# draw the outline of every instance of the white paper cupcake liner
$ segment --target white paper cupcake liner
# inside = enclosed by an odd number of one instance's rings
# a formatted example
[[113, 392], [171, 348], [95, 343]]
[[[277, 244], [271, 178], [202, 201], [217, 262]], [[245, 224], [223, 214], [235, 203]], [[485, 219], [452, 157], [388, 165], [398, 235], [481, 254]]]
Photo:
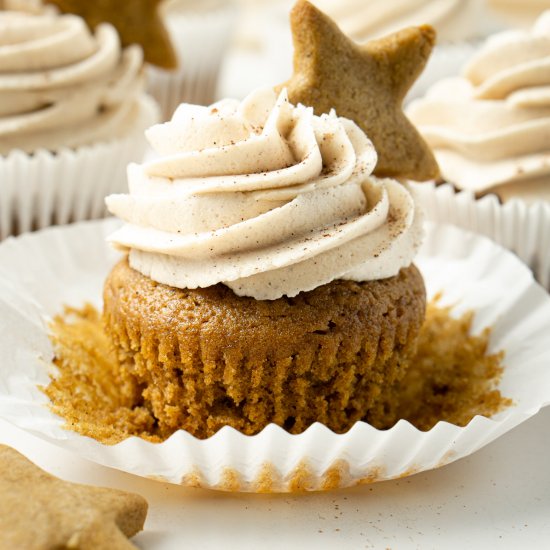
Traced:
[[170, 71], [151, 66], [147, 66], [148, 92], [160, 103], [162, 120], [169, 120], [177, 107], [182, 102], [205, 105], [213, 103], [216, 97], [216, 91], [221, 64], [228, 45], [236, 13], [233, 4], [221, 4], [211, 10], [196, 8], [188, 3], [187, 11], [169, 10], [165, 16], [165, 22], [178, 56], [179, 66], [176, 70]]
[[139, 116], [127, 137], [103, 143], [71, 149], [63, 149], [54, 153], [43, 149], [31, 154], [16, 149], [5, 156], [0, 156], [0, 240], [8, 236], [43, 228], [47, 226], [103, 217], [106, 213], [104, 197], [110, 193], [123, 192], [127, 189], [126, 169], [128, 162], [141, 160], [146, 148], [144, 130], [158, 121], [158, 108], [151, 98], [143, 96]]
[[524, 262], [529, 265], [540, 284], [550, 291], [550, 202], [540, 200], [530, 205], [519, 199], [501, 204], [496, 196], [489, 195], [477, 200], [472, 192], [466, 191], [456, 192], [453, 186], [449, 184], [437, 186], [432, 183], [414, 184], [415, 194], [422, 205], [429, 219], [435, 222], [451, 224], [487, 236], [502, 246], [512, 251]]
[[133, 437], [110, 447], [63, 428], [63, 420], [49, 412], [46, 397], [36, 386], [47, 384], [52, 348], [46, 333], [46, 323], [50, 316], [61, 311], [64, 304], [79, 305], [88, 300], [99, 306], [103, 280], [119, 256], [105, 245], [104, 238], [119, 225], [113, 219], [52, 229], [6, 241], [0, 247], [0, 416], [38, 436], [93, 461], [131, 473], [173, 483], [236, 491], [274, 492], [329, 489], [405, 476], [444, 465], [474, 452], [531, 416], [550, 401], [550, 350], [547, 343], [550, 330], [550, 296], [534, 282], [530, 271], [513, 255], [486, 239], [451, 226], [428, 225], [426, 242], [416, 261], [424, 275], [430, 295], [443, 290], [445, 304], [456, 304], [457, 315], [473, 308], [476, 312], [473, 330], [478, 331], [487, 326], [493, 327], [489, 351], [506, 350], [505, 367], [500, 386], [502, 394], [513, 399], [515, 404], [491, 418], [475, 417], [465, 428], [441, 422], [428, 432], [422, 432], [403, 420], [387, 431], [380, 431], [360, 421], [346, 434], [339, 435], [316, 423], [300, 435], [292, 435], [271, 424], [256, 436], [245, 436], [226, 426], [208, 440], [199, 440], [180, 430], [163, 443], [155, 444]]

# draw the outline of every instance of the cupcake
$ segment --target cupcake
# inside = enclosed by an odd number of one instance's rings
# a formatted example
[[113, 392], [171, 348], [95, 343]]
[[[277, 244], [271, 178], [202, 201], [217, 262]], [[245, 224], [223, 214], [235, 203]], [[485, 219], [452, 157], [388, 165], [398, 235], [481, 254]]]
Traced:
[[128, 386], [141, 393], [144, 406], [153, 412], [163, 437], [181, 428], [200, 438], [209, 437], [225, 424], [251, 435], [273, 422], [297, 434], [318, 420], [336, 432], [344, 432], [374, 407], [382, 389], [402, 378], [414, 351], [426, 308], [423, 278], [411, 262], [421, 242], [422, 222], [408, 188], [394, 180], [371, 176], [377, 157], [369, 138], [352, 122], [333, 114], [315, 116], [311, 108], [289, 103], [285, 88], [278, 96], [272, 89], [258, 89], [241, 101], [225, 100], [208, 107], [181, 105], [169, 123], [153, 126], [146, 134], [159, 159], [129, 168], [129, 194], [108, 196], [108, 209], [126, 222], [109, 240], [129, 255], [112, 270], [104, 286], [104, 322]]
[[140, 160], [144, 151], [143, 130], [158, 119], [156, 104], [144, 93], [142, 52], [138, 46], [121, 49], [117, 32], [109, 25], [101, 25], [93, 35], [82, 19], [71, 15], [57, 15], [49, 11], [39, 14], [11, 11], [0, 11], [0, 94], [2, 98], [0, 105], [0, 238], [53, 224], [98, 217], [104, 214], [103, 198], [106, 194], [123, 189], [125, 184], [125, 167], [130, 160]]
[[169, 0], [162, 5], [161, 13], [177, 54], [178, 67], [172, 70], [168, 70], [151, 65], [147, 66], [148, 90], [161, 106], [163, 120], [169, 120], [177, 106], [183, 102], [207, 105], [215, 101], [218, 79], [224, 55], [230, 42], [232, 28], [235, 21], [237, 12], [233, 3], [222, 0], [212, 0], [192, 3], [186, 0]]
[[545, 12], [530, 31], [508, 31], [492, 36], [464, 67], [463, 76], [443, 80], [436, 84], [425, 97], [412, 103], [407, 111], [410, 118], [433, 149], [440, 167], [442, 182], [449, 182], [437, 189], [429, 185], [418, 191], [430, 218], [457, 224], [462, 227], [483, 233], [514, 252], [532, 268], [536, 277], [546, 288], [550, 288], [550, 161], [547, 138], [550, 125], [550, 96], [547, 91], [550, 80], [546, 68], [550, 61], [550, 12]]

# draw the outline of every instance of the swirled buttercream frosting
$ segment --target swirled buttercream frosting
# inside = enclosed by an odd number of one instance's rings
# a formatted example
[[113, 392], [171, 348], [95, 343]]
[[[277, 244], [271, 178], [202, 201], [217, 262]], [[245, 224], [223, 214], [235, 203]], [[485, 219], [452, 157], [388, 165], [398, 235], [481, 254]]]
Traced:
[[62, 147], [76, 147], [124, 136], [130, 129], [140, 108], [140, 95], [143, 89], [142, 54], [140, 47], [134, 46], [121, 50], [118, 34], [111, 25], [98, 25], [94, 36], [88, 29], [84, 21], [77, 16], [46, 13], [39, 15], [13, 11], [0, 12], [0, 154], [6, 154], [13, 149], [21, 149], [29, 153], [39, 148], [45, 148], [54, 151]]
[[531, 199], [545, 195], [550, 198], [550, 13], [545, 11], [531, 31], [510, 31], [493, 35], [464, 68], [463, 76], [444, 80], [436, 84], [424, 98], [412, 103], [407, 113], [435, 153], [443, 178], [461, 189], [467, 189], [479, 193], [496, 192], [504, 200], [516, 195]]
[[360, 42], [384, 36], [410, 26], [429, 24], [436, 29], [439, 40], [448, 41], [470, 39], [480, 34], [480, 16], [483, 12], [481, 3], [477, 0], [337, 0], [312, 0], [315, 4], [337, 22], [344, 32]]
[[285, 295], [291, 297], [336, 279], [371, 280], [393, 276], [410, 263], [421, 241], [421, 224], [412, 196], [406, 187], [394, 180], [374, 178], [371, 174], [377, 159], [372, 143], [354, 123], [335, 114], [315, 116], [311, 108], [290, 105], [285, 89], [277, 96], [271, 88], [253, 91], [244, 101], [224, 100], [208, 107], [183, 104], [176, 111], [171, 121], [151, 127], [145, 134], [159, 157], [142, 165], [131, 165], [128, 170], [129, 194], [112, 195], [106, 199], [109, 210], [126, 223], [109, 238], [117, 247], [128, 250], [131, 267], [158, 282], [181, 288], [205, 287], [222, 282], [239, 294], [261, 299], [275, 299]]

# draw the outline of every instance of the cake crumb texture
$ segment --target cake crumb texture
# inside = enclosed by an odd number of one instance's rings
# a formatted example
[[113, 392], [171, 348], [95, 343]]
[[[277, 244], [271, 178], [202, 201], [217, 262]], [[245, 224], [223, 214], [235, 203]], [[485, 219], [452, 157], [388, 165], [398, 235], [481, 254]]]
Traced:
[[360, 282], [337, 280], [291, 298], [284, 297], [269, 301], [239, 296], [222, 284], [196, 289], [179, 289], [157, 283], [129, 267], [124, 258], [111, 271], [104, 285], [104, 327], [116, 350], [118, 364], [127, 384], [141, 387], [144, 406], [154, 414], [159, 435], [163, 438], [181, 427], [199, 438], [209, 437], [226, 425], [252, 436], [272, 421], [293, 433], [300, 433], [317, 420], [337, 432], [345, 432], [372, 407], [385, 387], [402, 378], [415, 351], [418, 334], [425, 316], [425, 291], [422, 277], [414, 265], [402, 270], [397, 276], [377, 281]]
[[480, 335], [470, 335], [474, 314], [471, 310], [458, 319], [451, 316], [451, 308], [437, 306], [437, 296], [428, 306], [426, 320], [420, 335], [417, 353], [412, 365], [405, 374], [403, 379], [387, 390], [377, 403], [379, 409], [368, 413], [364, 419], [380, 429], [390, 428], [400, 419], [408, 420], [420, 430], [430, 430], [440, 419], [464, 427], [476, 414], [488, 417], [513, 404], [511, 399], [503, 397], [497, 387], [503, 369], [504, 351], [488, 354], [490, 331], [487, 327]]

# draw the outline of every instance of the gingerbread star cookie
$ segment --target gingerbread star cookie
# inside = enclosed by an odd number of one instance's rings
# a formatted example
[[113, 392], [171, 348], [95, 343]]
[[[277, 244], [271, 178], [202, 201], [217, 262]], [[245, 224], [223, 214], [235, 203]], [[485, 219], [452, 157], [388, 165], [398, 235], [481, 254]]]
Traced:
[[45, 0], [49, 3], [56, 5], [61, 12], [75, 14], [82, 17], [91, 29], [104, 22], [111, 23], [117, 30], [121, 38], [121, 45], [140, 44], [144, 51], [144, 57], [147, 62], [169, 70], [177, 67], [177, 57], [166, 29], [159, 14], [159, 6], [162, 0]]
[[147, 512], [147, 502], [140, 496], [117, 490], [82, 485], [63, 481], [43, 471], [12, 448], [0, 444], [0, 550], [26, 549], [31, 550], [62, 548], [84, 550], [129, 550], [137, 548], [127, 539], [142, 530]]
[[306, 0], [298, 0], [291, 12], [291, 25], [294, 47], [294, 73], [290, 80], [278, 87], [287, 87], [290, 101], [313, 107], [316, 114], [328, 113], [333, 107], [338, 115], [355, 121], [373, 142], [378, 154], [378, 162], [374, 173], [379, 176], [406, 178], [421, 181], [435, 177], [438, 173], [438, 167], [432, 152], [402, 111], [402, 102], [407, 92], [424, 67], [435, 42], [435, 32], [430, 26], [410, 27], [389, 36], [360, 45], [355, 43], [342, 33], [333, 21]]

